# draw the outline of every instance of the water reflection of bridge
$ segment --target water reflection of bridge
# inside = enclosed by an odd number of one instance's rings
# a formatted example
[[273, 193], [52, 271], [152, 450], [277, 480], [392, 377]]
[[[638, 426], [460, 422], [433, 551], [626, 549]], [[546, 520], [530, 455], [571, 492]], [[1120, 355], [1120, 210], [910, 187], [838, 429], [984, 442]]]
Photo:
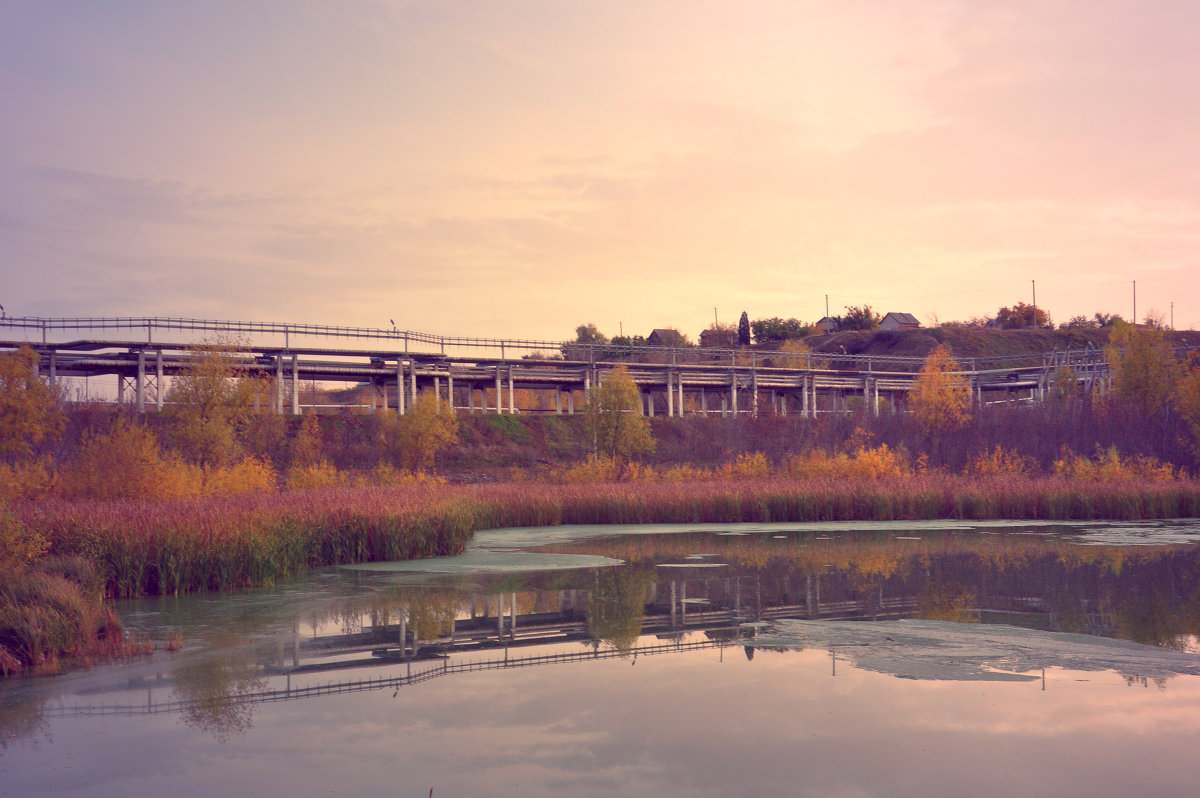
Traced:
[[[477, 616], [473, 599], [470, 618], [449, 618], [446, 631], [433, 637], [420, 638], [406, 608], [399, 611], [395, 620], [372, 618], [373, 624], [358, 631], [304, 638], [297, 634], [292, 638], [291, 665], [284, 665], [281, 651], [274, 673], [341, 669], [378, 664], [379, 659], [406, 660], [430, 656], [544, 645], [551, 643], [594, 640], [605, 636], [580, 604], [581, 590], [558, 590], [559, 612], [518, 613], [517, 592], [497, 593], [491, 597], [499, 612], [494, 616]], [[691, 630], [738, 629], [747, 624], [783, 619], [826, 620], [884, 620], [911, 617], [917, 610], [916, 596], [884, 596], [882, 589], [868, 598], [821, 600], [819, 578], [809, 579], [800, 603], [785, 601], [765, 605], [754, 578], [733, 576], [708, 579], [671, 579], [648, 586], [649, 602], [636, 601], [640, 614], [639, 635], [672, 636]], [[370, 653], [368, 658], [301, 664], [307, 658]], [[659, 593], [667, 593], [668, 602], [659, 601]]]
[[[489, 659], [453, 661], [445, 655], [427, 652], [403, 661], [404, 672], [369, 678], [326, 682], [293, 687], [290, 678], [298, 669], [287, 672], [285, 686], [278, 688], [229, 693], [221, 700], [231, 704], [247, 705], [297, 700], [315, 697], [392, 689], [396, 690], [451, 675], [484, 671], [507, 670], [555, 664], [644, 657], [709, 649], [719, 649], [738, 644], [738, 632], [725, 635], [716, 630], [714, 636], [698, 640], [685, 640], [679, 635], [668, 641], [623, 649], [601, 648], [598, 640], [590, 649], [520, 656], [512, 655], [508, 646], [503, 647], [503, 656]], [[47, 708], [44, 714], [51, 717], [140, 716], [179, 713], [195, 707], [199, 702], [192, 700], [154, 701], [151, 688], [165, 682], [147, 684], [146, 702], [138, 704], [90, 704]], [[362, 663], [341, 663], [340, 668], [353, 667]], [[543, 640], [528, 645], [548, 645]], [[124, 685], [126, 691], [139, 685]], [[367, 664], [380, 665], [379, 660]]]

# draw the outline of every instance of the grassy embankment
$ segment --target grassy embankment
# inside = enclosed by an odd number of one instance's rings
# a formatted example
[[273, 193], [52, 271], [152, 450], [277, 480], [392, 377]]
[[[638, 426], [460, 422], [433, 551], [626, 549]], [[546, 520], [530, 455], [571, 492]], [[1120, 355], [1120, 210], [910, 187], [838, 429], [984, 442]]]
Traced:
[[1003, 474], [991, 476], [937, 473], [879, 477], [745, 478], [725, 475], [682, 481], [592, 482], [579, 484], [523, 483], [449, 486], [431, 483], [392, 487], [349, 487], [270, 494], [163, 501], [40, 500], [14, 503], [8, 522], [47, 543], [38, 568], [6, 582], [0, 604], [0, 672], [54, 672], [61, 658], [76, 661], [128, 651], [114, 615], [95, 596], [128, 597], [271, 585], [316, 566], [460, 553], [475, 530], [496, 527], [577, 524], [786, 522], [854, 520], [983, 519], [1138, 519], [1200, 516], [1200, 483], [1186, 479], [1153, 479], [1125, 476], [1103, 479]]

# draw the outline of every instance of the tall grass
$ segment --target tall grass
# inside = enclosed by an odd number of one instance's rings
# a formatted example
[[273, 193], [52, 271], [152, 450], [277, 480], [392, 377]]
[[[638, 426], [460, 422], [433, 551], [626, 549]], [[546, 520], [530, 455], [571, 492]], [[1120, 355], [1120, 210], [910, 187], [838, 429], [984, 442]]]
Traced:
[[55, 555], [80, 555], [100, 567], [108, 595], [124, 597], [268, 585], [315, 566], [460, 553], [475, 529], [570, 524], [704, 523], [1011, 518], [1038, 520], [1103, 519], [1129, 520], [1200, 516], [1200, 482], [1135, 478], [1088, 481], [1062, 476], [998, 475], [994, 476], [918, 473], [895, 477], [742, 478], [718, 477], [682, 482], [614, 482], [579, 484], [517, 483], [476, 486], [448, 486], [432, 483], [384, 487], [346, 487], [265, 495], [166, 501], [88, 501], [46, 500], [14, 507], [25, 526], [46, 536]]
[[427, 485], [408, 488], [340, 488], [267, 495], [168, 501], [47, 501], [18, 509], [28, 527], [44, 530], [54, 554], [77, 554], [101, 566], [108, 594], [117, 597], [229, 589], [272, 584], [313, 566], [432, 556], [460, 552], [476, 526], [474, 512], [462, 499]]

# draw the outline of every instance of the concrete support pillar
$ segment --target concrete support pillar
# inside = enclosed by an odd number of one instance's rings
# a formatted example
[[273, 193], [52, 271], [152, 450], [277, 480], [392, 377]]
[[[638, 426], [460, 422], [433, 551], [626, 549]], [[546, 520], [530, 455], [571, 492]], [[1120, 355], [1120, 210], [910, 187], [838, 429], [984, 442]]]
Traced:
[[705, 391], [702, 386], [700, 389], [700, 402], [701, 414], [707, 418], [707, 396]]
[[283, 401], [283, 361], [282, 357], [277, 355], [275, 358], [275, 382], [273, 394], [273, 403], [272, 408], [275, 413], [282, 413]]
[[570, 390], [567, 395], [568, 405], [568, 414], [573, 415], [575, 411], [574, 396], [574, 391]]
[[51, 350], [49, 354], [49, 386], [53, 392], [56, 387], [56, 350]]
[[730, 403], [733, 416], [736, 418], [738, 410], [738, 402], [737, 389], [738, 389], [736, 372], [734, 372], [731, 381], [731, 392]]
[[873, 413], [877, 418], [880, 414], [880, 410], [879, 391], [878, 380], [873, 380]]
[[674, 417], [674, 396], [672, 376], [669, 370], [666, 373], [666, 390], [667, 402], [668, 418]]
[[435, 411], [440, 413], [441, 390], [440, 391], [441, 385], [440, 377], [435, 374], [433, 378], [433, 392], [435, 400]]
[[647, 399], [648, 411], [647, 415], [651, 418], [655, 416], [655, 406], [654, 399], [652, 391], [647, 391]]
[[369, 381], [367, 386], [368, 390], [367, 415], [373, 415], [375, 411], [376, 399], [376, 395], [378, 391], [378, 383], [376, 378], [372, 377]]
[[515, 401], [515, 388], [514, 381], [513, 368], [510, 364], [507, 371], [508, 379], [509, 413], [512, 414], [516, 414]]
[[291, 368], [292, 372], [291, 379], [291, 394], [292, 414], [297, 416], [300, 412], [299, 391], [298, 362], [298, 354], [292, 354], [291, 359]]
[[404, 360], [398, 357], [396, 370], [397, 410], [398, 414], [402, 416], [405, 415], [406, 406], [405, 397], [405, 383]]
[[417, 362], [415, 359], [411, 361], [411, 391], [410, 395], [414, 405], [418, 397], [417, 370]]
[[497, 616], [497, 631], [498, 637], [503, 637], [504, 631], [504, 595], [502, 592], [497, 594], [498, 607]]
[[517, 629], [517, 594], [515, 591], [510, 594], [510, 636], [515, 637]]
[[447, 377], [447, 405], [452, 413], [454, 409], [454, 380], [452, 372], [448, 368]]
[[135, 386], [137, 412], [142, 415], [145, 411], [145, 354], [144, 350], [138, 350], [137, 375]]
[[677, 386], [678, 394], [678, 416], [681, 417], [684, 415], [684, 390], [682, 376], [682, 372], [678, 376]]
[[562, 415], [562, 401], [561, 386], [556, 385], [554, 390], [555, 400], [555, 411], [557, 415]]
[[500, 365], [496, 365], [495, 374], [496, 410], [497, 414], [503, 414], [503, 409], [502, 374], [502, 369]]
[[158, 350], [156, 354], [156, 400], [157, 410], [161, 412], [164, 407], [165, 392], [164, 388], [163, 361], [163, 357], [162, 350]]

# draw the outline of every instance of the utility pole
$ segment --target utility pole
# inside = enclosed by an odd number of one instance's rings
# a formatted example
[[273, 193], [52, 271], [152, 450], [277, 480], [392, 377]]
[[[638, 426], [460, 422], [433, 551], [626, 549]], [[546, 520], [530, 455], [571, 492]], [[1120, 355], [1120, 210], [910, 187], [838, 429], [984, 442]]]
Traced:
[[1036, 288], [1036, 280], [1031, 280], [1032, 288], [1033, 314], [1033, 326], [1035, 329], [1039, 327], [1037, 315]]
[[825, 316], [828, 317], [829, 315], [829, 296], [827, 293], [825, 296]]
[[1136, 306], [1136, 279], [1132, 283], [1133, 305], [1133, 317], [1131, 321], [1136, 329], [1137, 322], [1136, 317], [1137, 317]]

